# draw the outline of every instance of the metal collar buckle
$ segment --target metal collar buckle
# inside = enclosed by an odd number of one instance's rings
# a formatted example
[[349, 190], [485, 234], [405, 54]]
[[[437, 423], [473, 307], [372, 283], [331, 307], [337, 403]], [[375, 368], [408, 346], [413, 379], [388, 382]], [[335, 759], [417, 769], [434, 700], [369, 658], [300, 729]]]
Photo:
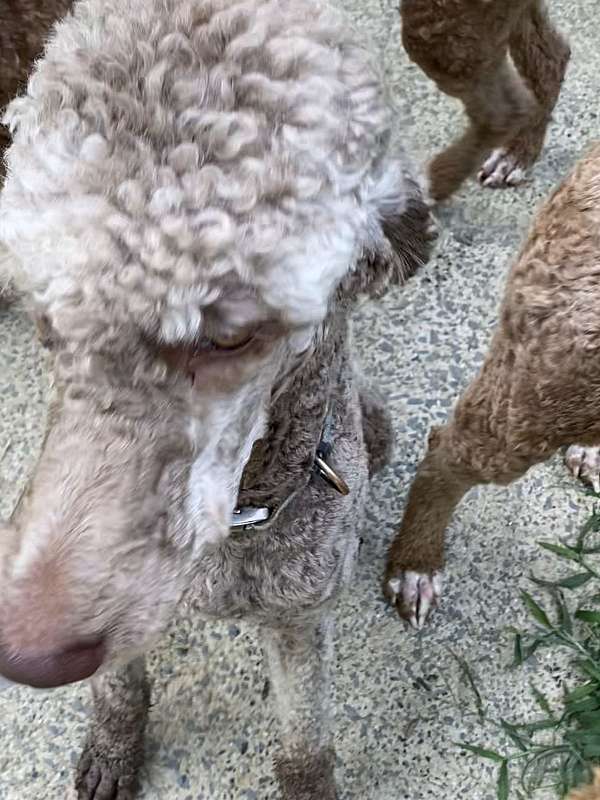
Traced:
[[238, 529], [248, 527], [253, 527], [265, 522], [269, 519], [271, 512], [267, 507], [240, 507], [233, 510], [229, 528]]
[[321, 455], [318, 452], [315, 458], [315, 468], [318, 474], [330, 484], [337, 491], [344, 496], [348, 495], [350, 493], [350, 489], [344, 479], [334, 470], [330, 467]]
[[[321, 437], [314, 462], [314, 471], [341, 495], [346, 496], [350, 493], [350, 488], [344, 479], [326, 462], [333, 448], [333, 419], [331, 411], [327, 412]], [[236, 530], [269, 527], [280, 512], [288, 505], [300, 489], [295, 489], [283, 502], [277, 509], [273, 510], [266, 507], [257, 507], [245, 506], [234, 509], [230, 522], [230, 528]]]

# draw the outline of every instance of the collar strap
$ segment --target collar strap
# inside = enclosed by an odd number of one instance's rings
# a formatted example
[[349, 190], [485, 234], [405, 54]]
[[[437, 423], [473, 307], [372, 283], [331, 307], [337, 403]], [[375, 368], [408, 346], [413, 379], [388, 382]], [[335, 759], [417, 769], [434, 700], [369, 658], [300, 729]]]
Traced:
[[[349, 495], [350, 490], [346, 482], [327, 462], [333, 448], [333, 415], [330, 408], [326, 415], [321, 436], [314, 460], [313, 470], [334, 489], [343, 496]], [[231, 530], [265, 529], [272, 526], [284, 508], [288, 506], [303, 487], [293, 490], [275, 510], [267, 507], [236, 507], [232, 514], [230, 525]]]

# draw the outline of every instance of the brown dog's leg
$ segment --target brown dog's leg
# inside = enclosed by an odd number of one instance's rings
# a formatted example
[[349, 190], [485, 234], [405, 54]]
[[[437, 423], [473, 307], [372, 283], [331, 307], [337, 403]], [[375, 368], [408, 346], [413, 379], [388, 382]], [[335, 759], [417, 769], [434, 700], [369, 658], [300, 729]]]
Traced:
[[475, 173], [482, 159], [491, 149], [499, 146], [520, 129], [531, 116], [535, 105], [533, 98], [506, 58], [479, 76], [476, 86], [462, 97], [470, 125], [462, 136], [434, 158], [429, 167], [429, 193], [432, 200], [438, 202], [448, 198], [471, 175]]
[[497, 334], [482, 371], [458, 402], [454, 415], [449, 424], [432, 432], [427, 455], [420, 466], [410, 492], [402, 524], [389, 552], [383, 590], [401, 615], [417, 627], [421, 627], [440, 596], [440, 573], [444, 558], [444, 531], [458, 502], [471, 487], [485, 483], [507, 484], [523, 474], [531, 466], [546, 459], [562, 446], [573, 441], [583, 441], [588, 444], [600, 442], [600, 425], [597, 414], [597, 402], [590, 403], [586, 390], [600, 401], [600, 365], [595, 352], [578, 351], [572, 342], [565, 348], [566, 330], [561, 351], [550, 335], [547, 341], [516, 342], [510, 339], [506, 328]]
[[547, 454], [541, 443], [531, 442], [526, 449], [514, 448], [515, 431], [511, 431], [512, 417], [508, 415], [512, 397], [518, 390], [511, 378], [514, 362], [510, 349], [498, 334], [482, 371], [460, 399], [449, 424], [433, 430], [430, 435], [428, 451], [418, 470], [409, 494], [408, 501], [401, 527], [390, 548], [384, 582], [384, 592], [402, 616], [418, 628], [424, 624], [430, 612], [437, 604], [441, 591], [441, 571], [444, 561], [444, 534], [455, 508], [467, 491], [477, 484], [490, 482], [508, 483]]
[[361, 387], [360, 396], [360, 402], [362, 417], [363, 433], [369, 461], [369, 473], [371, 477], [386, 467], [390, 462], [393, 445], [393, 432], [391, 416], [382, 399], [366, 387]]
[[510, 40], [510, 53], [520, 73], [535, 96], [539, 105], [537, 113], [508, 143], [493, 152], [480, 171], [479, 178], [484, 186], [499, 187], [519, 184], [526, 176], [526, 171], [537, 159], [543, 146], [547, 127], [558, 98], [570, 56], [570, 48], [564, 37], [553, 27], [543, 0], [539, 0], [531, 5], [514, 28]]

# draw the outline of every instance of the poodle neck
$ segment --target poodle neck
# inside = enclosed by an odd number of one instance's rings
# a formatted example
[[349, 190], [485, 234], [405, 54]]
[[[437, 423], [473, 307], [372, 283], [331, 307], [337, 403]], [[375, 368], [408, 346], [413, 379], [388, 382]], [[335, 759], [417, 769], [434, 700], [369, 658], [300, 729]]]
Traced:
[[[239, 506], [266, 506], [271, 508], [279, 506], [291, 492], [308, 482], [315, 467], [315, 457], [322, 438], [326, 417], [330, 409], [335, 420], [337, 400], [347, 396], [351, 367], [348, 351], [348, 322], [344, 314], [332, 314], [324, 326], [326, 332], [322, 340], [311, 356], [294, 374], [285, 390], [279, 393], [270, 410], [269, 425], [265, 437], [256, 443], [242, 479], [239, 500]], [[332, 435], [335, 447], [335, 428]]]

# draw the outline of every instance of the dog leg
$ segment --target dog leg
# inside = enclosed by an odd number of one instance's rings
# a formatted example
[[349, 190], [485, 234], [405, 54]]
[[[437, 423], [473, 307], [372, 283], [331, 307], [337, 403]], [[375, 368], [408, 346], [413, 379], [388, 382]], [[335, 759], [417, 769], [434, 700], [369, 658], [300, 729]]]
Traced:
[[76, 788], [78, 800], [131, 800], [135, 796], [137, 785], [137, 774], [143, 760], [144, 748], [144, 735], [150, 699], [149, 685], [145, 673], [144, 658], [140, 657], [124, 667], [92, 680], [92, 689], [94, 701], [94, 717], [91, 730], [77, 768]]
[[600, 445], [600, 422], [597, 411], [600, 400], [600, 342], [598, 334], [599, 293], [597, 282], [598, 170], [600, 147], [596, 145], [552, 194], [538, 212], [519, 258], [511, 270], [499, 315], [500, 322], [482, 369], [458, 402], [450, 423], [431, 434], [428, 453], [420, 466], [411, 490], [400, 530], [390, 548], [383, 590], [402, 615], [420, 627], [440, 596], [437, 575], [443, 564], [444, 531], [458, 502], [470, 487], [484, 483], [507, 484], [524, 473], [528, 468], [574, 442], [587, 447]]
[[[472, 486], [486, 483], [507, 484], [522, 475], [534, 464], [543, 461], [567, 443], [574, 441], [600, 442], [600, 426], [595, 418], [596, 402], [586, 405], [585, 386], [594, 394], [600, 393], [600, 374], [594, 356], [571, 349], [560, 362], [549, 359], [548, 352], [563, 353], [555, 342], [548, 340], [544, 349], [536, 340], [515, 342], [506, 330], [501, 330], [494, 339], [490, 353], [480, 373], [459, 400], [450, 424], [432, 431], [427, 452], [411, 488], [401, 527], [390, 548], [384, 580], [384, 592], [402, 616], [419, 629], [438, 602], [441, 590], [440, 575], [444, 558], [444, 534], [456, 505]], [[571, 396], [563, 387], [572, 385], [578, 387]], [[563, 341], [559, 330], [557, 340]]]
[[537, 160], [543, 146], [547, 127], [558, 98], [570, 56], [570, 49], [567, 42], [551, 23], [543, 0], [539, 0], [531, 5], [515, 26], [510, 39], [510, 53], [520, 73], [538, 101], [538, 110], [530, 122], [522, 127], [513, 138], [492, 153], [481, 169], [479, 179], [484, 186], [496, 188], [520, 184], [526, 177], [528, 168]]
[[480, 77], [475, 87], [462, 97], [469, 123], [468, 127], [461, 137], [433, 159], [429, 167], [429, 194], [434, 202], [439, 202], [450, 196], [471, 175], [475, 173], [482, 159], [491, 149], [500, 145], [513, 135], [531, 116], [536, 102], [506, 58]]
[[441, 596], [445, 530], [456, 506], [467, 491], [477, 482], [477, 478], [457, 460], [452, 443], [455, 437], [461, 433], [450, 425], [444, 429], [434, 429], [430, 435], [428, 453], [419, 468], [409, 494], [408, 501], [400, 529], [389, 550], [384, 581], [384, 593], [389, 601], [395, 606], [399, 614], [418, 630], [423, 626], [432, 610], [438, 605]]
[[393, 432], [391, 416], [382, 399], [366, 387], [361, 387], [360, 398], [363, 432], [364, 438], [369, 460], [369, 476], [371, 477], [386, 467], [390, 462], [393, 445]]
[[263, 629], [264, 649], [269, 668], [276, 706], [281, 726], [281, 751], [275, 761], [276, 772], [284, 800], [335, 800], [336, 794], [334, 775], [335, 757], [331, 737], [333, 644], [333, 617], [328, 615], [316, 625], [312, 623], [294, 628]]

